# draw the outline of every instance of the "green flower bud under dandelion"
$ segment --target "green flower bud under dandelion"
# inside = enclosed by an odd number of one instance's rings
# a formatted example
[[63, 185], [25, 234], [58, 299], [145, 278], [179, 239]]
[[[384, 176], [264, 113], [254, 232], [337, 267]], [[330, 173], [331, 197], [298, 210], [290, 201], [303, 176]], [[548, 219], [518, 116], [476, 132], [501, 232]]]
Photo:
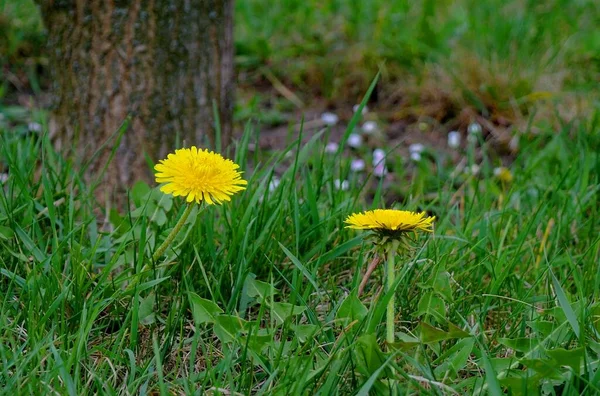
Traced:
[[[395, 282], [395, 256], [400, 249], [409, 250], [411, 245], [412, 236], [416, 236], [419, 231], [432, 232], [435, 218], [422, 213], [389, 209], [377, 209], [350, 215], [345, 221], [347, 228], [372, 231], [371, 237], [376, 247], [383, 250], [384, 257], [387, 256], [386, 276], [387, 282], [387, 292], [391, 291]], [[388, 302], [386, 318], [386, 342], [391, 345], [394, 341], [395, 298], [393, 294]], [[367, 271], [365, 277], [369, 276], [371, 272]]]
[[232, 195], [246, 188], [247, 181], [242, 179], [239, 166], [232, 161], [224, 158], [220, 154], [204, 149], [199, 149], [193, 146], [189, 148], [178, 149], [155, 166], [157, 183], [165, 183], [160, 189], [163, 193], [185, 197], [188, 205], [182, 216], [166, 239], [156, 251], [153, 256], [153, 261], [158, 260], [172, 242], [181, 229], [191, 212], [195, 203], [200, 204], [204, 202], [209, 205], [221, 204], [225, 201], [229, 201]]

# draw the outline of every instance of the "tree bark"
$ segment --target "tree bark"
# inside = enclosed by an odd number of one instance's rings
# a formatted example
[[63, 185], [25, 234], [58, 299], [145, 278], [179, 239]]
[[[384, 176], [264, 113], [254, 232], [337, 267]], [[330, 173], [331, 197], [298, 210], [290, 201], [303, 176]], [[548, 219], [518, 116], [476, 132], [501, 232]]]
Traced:
[[[102, 175], [102, 189], [113, 197], [139, 179], [150, 181], [152, 172], [144, 155], [156, 162], [177, 146], [204, 145], [206, 138], [213, 148], [217, 146], [213, 103], [216, 107], [221, 127], [221, 147], [226, 148], [231, 138], [234, 99], [233, 48], [233, 0], [40, 0], [43, 18], [47, 28], [54, 99], [50, 125], [50, 134], [57, 148], [63, 152], [73, 150], [79, 159], [92, 161], [87, 173], [88, 180]], [[101, 173], [116, 143], [109, 140], [128, 116], [131, 120], [105, 173]]]

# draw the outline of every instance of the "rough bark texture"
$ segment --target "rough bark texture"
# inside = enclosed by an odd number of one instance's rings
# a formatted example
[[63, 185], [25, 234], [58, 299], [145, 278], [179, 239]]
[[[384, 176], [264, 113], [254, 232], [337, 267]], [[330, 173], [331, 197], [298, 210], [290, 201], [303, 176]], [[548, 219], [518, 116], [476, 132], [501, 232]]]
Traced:
[[[149, 180], [151, 175], [144, 153], [157, 162], [178, 144], [199, 145], [208, 137], [213, 147], [215, 134], [213, 103], [217, 106], [222, 132], [223, 147], [227, 146], [231, 138], [234, 78], [233, 71], [233, 0], [56, 0], [39, 2], [49, 38], [54, 101], [50, 126], [51, 136], [59, 150], [73, 150], [79, 159], [88, 160], [119, 128], [127, 116], [131, 116], [131, 122], [121, 141], [114, 158], [107, 169], [100, 188], [112, 197], [139, 179]], [[93, 160], [87, 177], [96, 177], [108, 159], [115, 142], [111, 141]]]

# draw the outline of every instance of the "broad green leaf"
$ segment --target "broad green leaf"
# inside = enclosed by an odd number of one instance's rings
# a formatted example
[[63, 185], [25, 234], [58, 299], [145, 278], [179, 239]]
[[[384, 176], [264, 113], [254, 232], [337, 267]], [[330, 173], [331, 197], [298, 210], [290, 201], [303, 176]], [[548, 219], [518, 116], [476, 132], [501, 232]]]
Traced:
[[255, 297], [259, 297], [258, 300], [263, 301], [268, 298], [276, 294], [277, 294], [277, 290], [272, 284], [261, 281], [255, 279], [255, 274], [249, 274], [246, 278], [244, 283], [244, 287], [248, 296], [253, 298]]
[[14, 232], [11, 228], [4, 226], [0, 226], [0, 239], [9, 240], [14, 236]]
[[445, 340], [449, 338], [449, 334], [442, 330], [432, 326], [424, 322], [422, 322], [419, 326], [420, 333], [419, 331], [420, 338], [422, 343], [430, 343]]
[[498, 341], [501, 344], [507, 347], [520, 352], [527, 353], [538, 346], [539, 340], [535, 338], [516, 338], [512, 339], [504, 338], [499, 338]]
[[365, 334], [358, 338], [354, 344], [354, 350], [358, 364], [358, 368], [366, 375], [369, 376], [375, 372], [385, 361], [385, 356], [379, 346], [377, 338], [374, 334]]
[[143, 207], [137, 207], [137, 208], [130, 212], [130, 216], [135, 219], [143, 215], [146, 211], [147, 210]]
[[558, 306], [550, 308], [544, 309], [543, 313], [554, 318], [555, 319], [557, 323], [562, 323], [566, 321], [567, 319], [565, 314], [563, 310]]
[[471, 337], [471, 334], [455, 325], [449, 322], [448, 323], [448, 333], [451, 339], [452, 338], [462, 338]]
[[394, 350], [408, 351], [416, 346], [421, 344], [421, 340], [417, 338], [403, 332], [396, 332], [396, 337], [398, 341], [395, 342], [390, 345]]
[[560, 366], [556, 361], [548, 359], [521, 359], [520, 362], [528, 368], [533, 370], [538, 373], [541, 377], [545, 378], [560, 379], [562, 378], [561, 374], [559, 370]]
[[116, 235], [120, 235], [130, 229], [130, 224], [125, 217], [121, 216], [118, 210], [111, 209], [109, 213], [109, 219], [115, 230]]
[[492, 358], [490, 359], [490, 363], [493, 368], [496, 372], [500, 373], [509, 369], [511, 365], [514, 365], [515, 361], [515, 357], [512, 357], [508, 358]]
[[475, 340], [472, 338], [467, 338], [461, 340], [455, 345], [439, 359], [444, 362], [434, 370], [437, 377], [444, 378], [447, 371], [451, 371], [453, 378], [457, 376], [459, 371], [464, 368], [473, 349]]
[[137, 207], [132, 213], [132, 217], [137, 217], [142, 216], [149, 217], [153, 216], [158, 209], [156, 202], [156, 201], [150, 199], [146, 199], [142, 202], [141, 206]]
[[223, 312], [223, 311], [217, 304], [212, 301], [202, 298], [193, 292], [189, 292], [188, 295], [194, 319], [197, 325], [200, 325], [206, 323], [215, 323], [215, 316]]
[[580, 374], [581, 368], [581, 364], [584, 357], [585, 351], [583, 347], [569, 350], [562, 348], [557, 348], [550, 350], [546, 350], [547, 355], [551, 358], [555, 360], [558, 365], [571, 367], [576, 374]]
[[506, 387], [510, 390], [510, 394], [517, 396], [524, 396], [535, 395], [539, 394], [538, 387], [539, 389], [539, 375], [528, 375], [524, 373], [515, 374], [510, 377], [506, 377], [499, 380], [500, 384]]
[[462, 330], [453, 324], [449, 323], [449, 331], [445, 331], [436, 327], [432, 326], [425, 322], [421, 322], [419, 326], [420, 332], [420, 338], [422, 343], [430, 343], [450, 339], [463, 338], [470, 337], [470, 334]]
[[427, 315], [434, 317], [438, 321], [442, 323], [446, 321], [446, 307], [444, 302], [436, 293], [432, 292], [425, 292], [422, 296], [419, 302], [417, 312], [413, 315], [416, 317], [421, 317]]
[[151, 190], [148, 184], [143, 181], [139, 181], [134, 184], [131, 190], [131, 195], [133, 199], [135, 206], [138, 207], [143, 206], [144, 199]]
[[163, 226], [167, 221], [167, 217], [165, 212], [161, 209], [156, 209], [156, 210], [153, 214], [151, 220], [159, 226]]
[[138, 320], [140, 324], [145, 325], [149, 325], [155, 322], [155, 307], [156, 299], [154, 293], [150, 292], [145, 298], [140, 299], [139, 303], [138, 316]]
[[236, 316], [230, 315], [224, 315], [223, 314], [215, 316], [215, 323], [213, 329], [215, 334], [219, 339], [222, 343], [241, 342], [243, 340], [239, 337], [240, 333], [244, 332], [248, 322]]
[[554, 322], [550, 321], [537, 320], [535, 321], [531, 321], [527, 322], [527, 325], [541, 336], [541, 338], [545, 338], [552, 333], [557, 326]]
[[433, 283], [433, 289], [447, 301], [452, 303], [453, 299], [452, 290], [450, 282], [450, 277], [449, 273], [445, 271], [437, 272]]
[[163, 193], [159, 191], [161, 193], [161, 197], [160, 198], [157, 202], [158, 206], [162, 207], [163, 208], [165, 212], [169, 212], [171, 209], [173, 205], [173, 197], [169, 194], [163, 194]]
[[341, 319], [344, 324], [345, 325], [356, 320], [360, 321], [367, 315], [368, 311], [367, 309], [356, 295], [357, 294], [352, 293], [344, 300], [338, 309], [336, 313], [336, 319]]
[[249, 349], [256, 353], [260, 355], [263, 351], [265, 347], [269, 346], [273, 341], [273, 334], [268, 333], [264, 334], [253, 334], [248, 337], [244, 337], [240, 336], [240, 343], [243, 345], [247, 345]]
[[307, 324], [303, 324], [299, 325], [292, 325], [291, 328], [295, 333], [300, 342], [303, 343], [315, 335], [319, 328], [317, 325]]
[[290, 317], [301, 313], [305, 311], [306, 307], [301, 306], [297, 306], [287, 303], [276, 302], [272, 304], [271, 309], [271, 314], [279, 324], [282, 324], [286, 319]]

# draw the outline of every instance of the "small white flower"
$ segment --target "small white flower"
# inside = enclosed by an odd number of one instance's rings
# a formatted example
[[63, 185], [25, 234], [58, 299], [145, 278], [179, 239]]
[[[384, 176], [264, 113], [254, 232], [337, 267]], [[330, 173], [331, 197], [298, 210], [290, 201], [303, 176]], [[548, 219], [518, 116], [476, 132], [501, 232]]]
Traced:
[[38, 123], [32, 122], [31, 121], [28, 125], [28, 127], [29, 131], [36, 132], [41, 132], [42, 128], [42, 125]]
[[269, 191], [272, 192], [280, 185], [280, 180], [278, 177], [274, 176], [273, 177], [269, 183]]
[[385, 151], [381, 149], [375, 149], [373, 152], [373, 166], [375, 166], [380, 163], [383, 162], [385, 162]]
[[423, 144], [419, 143], [414, 143], [416, 144], [411, 144], [409, 147], [409, 151], [412, 155], [412, 153], [417, 153], [419, 154], [423, 152], [425, 148], [425, 147]]
[[482, 128], [480, 124], [476, 122], [472, 122], [468, 127], [468, 133], [471, 134], [479, 134], [482, 132]]
[[334, 186], [337, 190], [346, 191], [349, 189], [349, 184], [348, 180], [339, 181], [341, 180], [339, 179], [335, 179], [334, 182]]
[[421, 160], [421, 153], [417, 152], [411, 152], [410, 155], [411, 160], [417, 162]]
[[500, 167], [496, 167], [495, 169], [494, 167], [493, 173], [495, 176], [499, 176], [502, 172], [503, 170], [504, 169]]
[[357, 172], [363, 171], [365, 169], [366, 165], [364, 160], [360, 159], [356, 159], [352, 160], [350, 167], [352, 171]]
[[[353, 106], [353, 112], [356, 113], [361, 105], [357, 104]], [[365, 105], [362, 110], [362, 115], [365, 115], [368, 111], [368, 107]]]
[[373, 157], [376, 158], [383, 158], [387, 155], [386, 154], [385, 150], [378, 148], [373, 151]]
[[6, 173], [0, 173], [0, 183], [4, 184], [5, 183], [7, 182], [9, 175]]
[[363, 140], [360, 134], [353, 133], [349, 135], [347, 142], [348, 145], [353, 148], [359, 148], [362, 144]]
[[457, 131], [450, 131], [448, 135], [448, 146], [451, 148], [455, 149], [459, 147], [460, 146], [461, 136], [459, 132]]
[[387, 168], [383, 162], [381, 162], [374, 167], [373, 173], [376, 177], [380, 177], [380, 178], [386, 175], [388, 172]]
[[329, 142], [326, 146], [325, 148], [325, 152], [328, 153], [332, 154], [337, 152], [339, 147], [340, 146], [336, 143], [334, 142]]
[[377, 123], [374, 121], [367, 121], [365, 122], [364, 122], [361, 128], [364, 134], [370, 135], [376, 132], [378, 128]]
[[327, 125], [331, 126], [336, 125], [339, 120], [339, 117], [334, 113], [330, 112], [326, 112], [321, 115], [321, 120]]

